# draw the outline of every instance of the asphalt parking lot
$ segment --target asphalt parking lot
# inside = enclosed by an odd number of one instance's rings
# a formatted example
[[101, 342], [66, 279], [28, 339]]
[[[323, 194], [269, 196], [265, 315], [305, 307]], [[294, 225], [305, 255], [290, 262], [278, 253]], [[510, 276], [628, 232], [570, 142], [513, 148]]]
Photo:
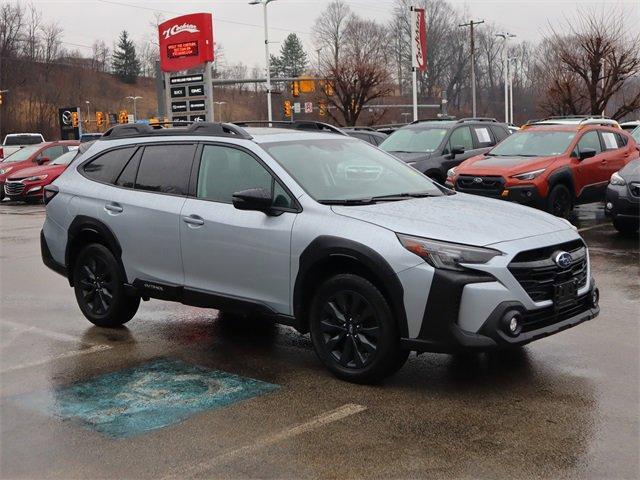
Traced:
[[590, 248], [593, 272], [601, 292], [601, 314], [597, 319], [535, 343], [516, 354], [499, 353], [467, 356], [413, 355], [398, 374], [379, 386], [358, 386], [336, 380], [317, 362], [310, 340], [285, 327], [218, 317], [217, 312], [157, 301], [146, 302], [125, 329], [109, 330], [91, 326], [82, 316], [67, 282], [41, 264], [39, 237], [45, 207], [0, 203], [0, 471], [2, 478], [390, 478], [639, 478], [640, 271], [638, 238], [621, 238], [604, 218], [599, 204], [579, 208], [575, 220]]

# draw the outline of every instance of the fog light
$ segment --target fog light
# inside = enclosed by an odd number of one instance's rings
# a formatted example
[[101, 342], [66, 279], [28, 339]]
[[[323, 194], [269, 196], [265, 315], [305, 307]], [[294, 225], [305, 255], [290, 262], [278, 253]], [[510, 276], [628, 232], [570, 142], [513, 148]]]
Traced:
[[597, 307], [599, 302], [599, 292], [598, 288], [594, 288], [591, 293], [591, 303], [593, 307]]
[[512, 310], [506, 313], [503, 318], [502, 323], [503, 330], [508, 334], [513, 337], [517, 336], [521, 333], [522, 327], [522, 317], [519, 311]]
[[506, 190], [506, 189], [502, 191], [501, 196], [503, 197], [507, 197], [509, 194], [509, 190]]
[[606, 204], [606, 208], [607, 210], [611, 210], [613, 208], [613, 204], [611, 202], [607, 202]]

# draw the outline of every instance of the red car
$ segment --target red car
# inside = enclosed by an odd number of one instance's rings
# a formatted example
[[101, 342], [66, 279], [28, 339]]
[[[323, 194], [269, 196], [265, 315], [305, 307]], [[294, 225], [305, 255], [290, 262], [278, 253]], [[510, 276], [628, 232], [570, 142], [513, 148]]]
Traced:
[[615, 122], [605, 119], [554, 119], [527, 126], [507, 138], [487, 153], [469, 159], [448, 172], [447, 185], [457, 191], [507, 200], [542, 209], [557, 216], [566, 217], [574, 205], [602, 200], [611, 175], [632, 160], [638, 157], [638, 145], [628, 133], [619, 128]]
[[63, 154], [71, 150], [77, 149], [79, 145], [79, 141], [53, 141], [25, 147], [6, 157], [0, 164], [0, 200], [4, 199], [5, 195], [5, 184], [7, 177], [16, 175], [20, 170], [46, 164], [56, 159]]

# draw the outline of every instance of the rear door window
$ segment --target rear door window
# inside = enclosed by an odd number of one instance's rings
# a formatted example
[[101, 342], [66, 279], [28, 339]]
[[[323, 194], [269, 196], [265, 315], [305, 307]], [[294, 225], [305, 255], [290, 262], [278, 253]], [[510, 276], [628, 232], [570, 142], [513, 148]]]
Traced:
[[478, 147], [479, 148], [484, 148], [489, 147], [495, 145], [495, 142], [491, 134], [488, 126], [476, 126], [472, 128], [475, 135]]
[[66, 151], [64, 146], [58, 145], [56, 146], [50, 147], [44, 150], [39, 156], [41, 158], [47, 158], [52, 161], [59, 157], [60, 156]]
[[618, 136], [612, 132], [602, 131], [600, 132], [604, 144], [605, 150], [614, 150], [620, 148], [621, 145], [618, 142]]
[[93, 180], [105, 183], [113, 183], [135, 151], [135, 147], [128, 147], [109, 151], [84, 165], [83, 170], [84, 174], [89, 178]]
[[164, 145], [145, 146], [139, 166], [135, 184], [136, 189], [153, 192], [176, 195], [187, 195], [189, 178], [196, 148], [196, 144], [167, 144]]
[[503, 140], [509, 136], [509, 132], [505, 128], [495, 125], [493, 125], [490, 127], [493, 133], [497, 143], [498, 143]]
[[456, 147], [462, 146], [466, 150], [470, 150], [474, 149], [474, 146], [471, 132], [469, 127], [465, 126], [466, 127], [460, 127], [454, 130], [451, 135], [449, 141], [449, 151]]
[[136, 177], [142, 154], [143, 149], [141, 146], [136, 153], [129, 161], [120, 174], [116, 180], [115, 185], [126, 188], [134, 188], [135, 184]]

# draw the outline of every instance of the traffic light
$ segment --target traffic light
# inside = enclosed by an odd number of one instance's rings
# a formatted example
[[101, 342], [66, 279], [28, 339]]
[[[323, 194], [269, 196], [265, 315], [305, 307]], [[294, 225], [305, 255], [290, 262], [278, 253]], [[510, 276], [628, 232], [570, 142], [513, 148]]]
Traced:
[[72, 113], [71, 111], [72, 125], [75, 129], [76, 128], [79, 126], [79, 116], [77, 111], [73, 111]]
[[119, 112], [118, 119], [118, 123], [123, 124], [129, 123], [128, 122], [128, 112], [124, 110], [123, 110]]
[[291, 101], [287, 100], [285, 100], [284, 103], [284, 116], [290, 118], [291, 118], [292, 114], [292, 106]]
[[327, 80], [324, 84], [324, 91], [326, 96], [333, 96], [334, 94], [334, 89], [332, 83], [328, 81]]
[[99, 111], [95, 113], [96, 123], [97, 127], [102, 127], [104, 124], [104, 113]]
[[318, 104], [319, 110], [319, 115], [321, 116], [325, 116], [327, 112], [327, 106], [325, 102], [320, 101]]
[[293, 81], [292, 83], [291, 92], [293, 97], [298, 97], [300, 94], [300, 86], [298, 81]]

